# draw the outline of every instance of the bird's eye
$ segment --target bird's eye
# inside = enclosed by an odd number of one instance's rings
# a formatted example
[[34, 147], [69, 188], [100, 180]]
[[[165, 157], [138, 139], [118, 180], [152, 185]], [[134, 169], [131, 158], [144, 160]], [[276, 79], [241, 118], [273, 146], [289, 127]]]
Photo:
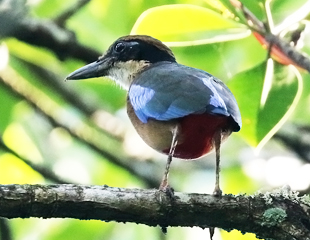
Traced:
[[125, 49], [125, 44], [121, 42], [119, 43], [117, 43], [114, 48], [115, 52], [120, 53]]

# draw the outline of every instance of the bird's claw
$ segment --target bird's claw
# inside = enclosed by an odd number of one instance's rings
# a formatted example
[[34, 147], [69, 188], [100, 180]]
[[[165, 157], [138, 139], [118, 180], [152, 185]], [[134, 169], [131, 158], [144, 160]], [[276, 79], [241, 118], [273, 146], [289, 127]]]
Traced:
[[213, 195], [216, 197], [221, 197], [222, 195], [222, 191], [219, 187], [215, 187], [214, 192], [213, 190]]
[[168, 198], [172, 200], [173, 198], [174, 200], [174, 189], [167, 184], [168, 185], [163, 185], [165, 186], [160, 185], [159, 190], [164, 193], [167, 197], [170, 197]]
[[209, 229], [210, 239], [213, 240], [214, 233], [215, 229], [214, 227], [209, 227]]
[[167, 226], [161, 226], [161, 230], [163, 234], [167, 234]]

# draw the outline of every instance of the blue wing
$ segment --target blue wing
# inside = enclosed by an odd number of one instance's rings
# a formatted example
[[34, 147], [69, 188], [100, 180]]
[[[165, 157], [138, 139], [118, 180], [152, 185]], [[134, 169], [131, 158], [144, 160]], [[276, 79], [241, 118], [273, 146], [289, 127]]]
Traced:
[[241, 127], [241, 119], [238, 107], [235, 98], [227, 87], [219, 80], [214, 77], [210, 74], [201, 70], [174, 63], [166, 63], [164, 64], [157, 64], [142, 72], [135, 80], [131, 86], [128, 93], [129, 99], [137, 116], [142, 122], [146, 123], [149, 118], [165, 121], [186, 116], [190, 114], [200, 114], [207, 113], [227, 116], [231, 116], [236, 123]]

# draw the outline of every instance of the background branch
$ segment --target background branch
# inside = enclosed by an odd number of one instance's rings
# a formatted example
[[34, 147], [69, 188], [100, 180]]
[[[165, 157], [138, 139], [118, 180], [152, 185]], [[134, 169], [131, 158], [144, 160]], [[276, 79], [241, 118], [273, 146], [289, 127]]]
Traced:
[[[124, 141], [125, 130], [118, 132], [115, 131], [115, 128], [121, 129], [125, 129], [125, 127], [117, 117], [106, 111], [98, 104], [93, 104], [86, 101], [86, 97], [81, 95], [62, 79], [60, 79], [58, 75], [51, 71], [35, 64], [31, 63], [19, 58], [20, 64], [24, 64], [24, 66], [32, 72], [34, 76], [37, 76], [38, 80], [43, 84], [50, 87], [48, 89], [52, 89], [62, 97], [65, 101], [73, 106], [80, 111], [87, 117], [94, 116], [99, 108], [101, 114], [105, 114], [106, 118], [106, 121], [113, 121], [117, 126], [113, 129], [96, 125], [96, 127], [101, 129], [97, 129], [104, 132], [104, 133], [117, 140]], [[92, 122], [96, 124], [95, 120]]]
[[65, 25], [66, 21], [67, 20], [71, 17], [83, 7], [88, 3], [91, 1], [89, 0], [80, 0], [75, 3], [75, 4], [65, 11], [63, 12], [55, 18], [54, 17], [54, 22], [61, 27], [63, 27]]
[[0, 239], [3, 240], [12, 240], [12, 234], [11, 229], [9, 225], [8, 220], [4, 218], [0, 218]]
[[[0, 4], [5, 5], [0, 15], [0, 37], [14, 37], [21, 41], [33, 45], [46, 48], [55, 53], [60, 60], [63, 60], [69, 57], [71, 57], [82, 60], [86, 62], [92, 62], [102, 54], [88, 47], [82, 45], [77, 42], [75, 35], [73, 32], [61, 27], [55, 22], [51, 20], [47, 20], [32, 18], [27, 16], [28, 10], [25, 4], [21, 4], [21, 1], [18, 0], [2, 1]], [[62, 16], [57, 17], [58, 22], [65, 20], [66, 13]]]
[[304, 161], [309, 163], [310, 161], [310, 134], [309, 136], [310, 131], [309, 127], [296, 124], [288, 124], [290, 125], [286, 128], [281, 129], [278, 133], [275, 134], [273, 138], [283, 143], [286, 147], [292, 151], [299, 157]]
[[[80, 121], [77, 123], [64, 122], [60, 116], [63, 113], [58, 105], [50, 99], [42, 92], [34, 86], [23, 80], [21, 76], [17, 75], [12, 69], [8, 75], [4, 73], [0, 74], [0, 84], [6, 87], [9, 91], [13, 91], [15, 96], [19, 98], [24, 99], [32, 106], [42, 113], [54, 125], [59, 126], [67, 130], [70, 134], [96, 152], [101, 156], [120, 167], [125, 169], [141, 180], [149, 187], [157, 187], [159, 184], [159, 174], [154, 176], [155, 173], [159, 173], [161, 171], [154, 171], [155, 166], [151, 165], [147, 162], [137, 161], [131, 160], [127, 157], [121, 156], [120, 147], [118, 147], [118, 151], [106, 147], [107, 143], [110, 139], [104, 134], [87, 122]], [[45, 101], [41, 101], [43, 97]]]
[[[6, 152], [11, 154], [15, 156], [21, 160], [29, 166], [35, 171], [36, 171], [46, 178], [46, 179], [59, 184], [65, 184], [70, 182], [68, 181], [66, 181], [57, 175], [51, 170], [45, 166], [43, 165], [36, 164], [29, 160], [23, 157], [19, 154], [7, 146], [3, 141], [1, 135], [0, 137], [0, 149], [2, 149]], [[1, 238], [0, 238], [1, 240], [3, 239]]]

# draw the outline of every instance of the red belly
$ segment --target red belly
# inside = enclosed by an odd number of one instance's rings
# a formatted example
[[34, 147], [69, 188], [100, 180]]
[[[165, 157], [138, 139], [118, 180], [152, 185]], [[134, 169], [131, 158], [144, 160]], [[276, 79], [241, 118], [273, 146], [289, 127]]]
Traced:
[[[198, 158], [207, 154], [213, 149], [214, 145], [213, 137], [218, 130], [227, 127], [228, 123], [228, 118], [224, 116], [213, 115], [207, 114], [199, 114], [195, 115], [190, 115], [185, 117], [181, 119], [181, 141], [177, 145], [173, 156], [178, 158], [187, 159], [193, 159]], [[168, 154], [170, 149], [167, 149], [162, 152]]]

